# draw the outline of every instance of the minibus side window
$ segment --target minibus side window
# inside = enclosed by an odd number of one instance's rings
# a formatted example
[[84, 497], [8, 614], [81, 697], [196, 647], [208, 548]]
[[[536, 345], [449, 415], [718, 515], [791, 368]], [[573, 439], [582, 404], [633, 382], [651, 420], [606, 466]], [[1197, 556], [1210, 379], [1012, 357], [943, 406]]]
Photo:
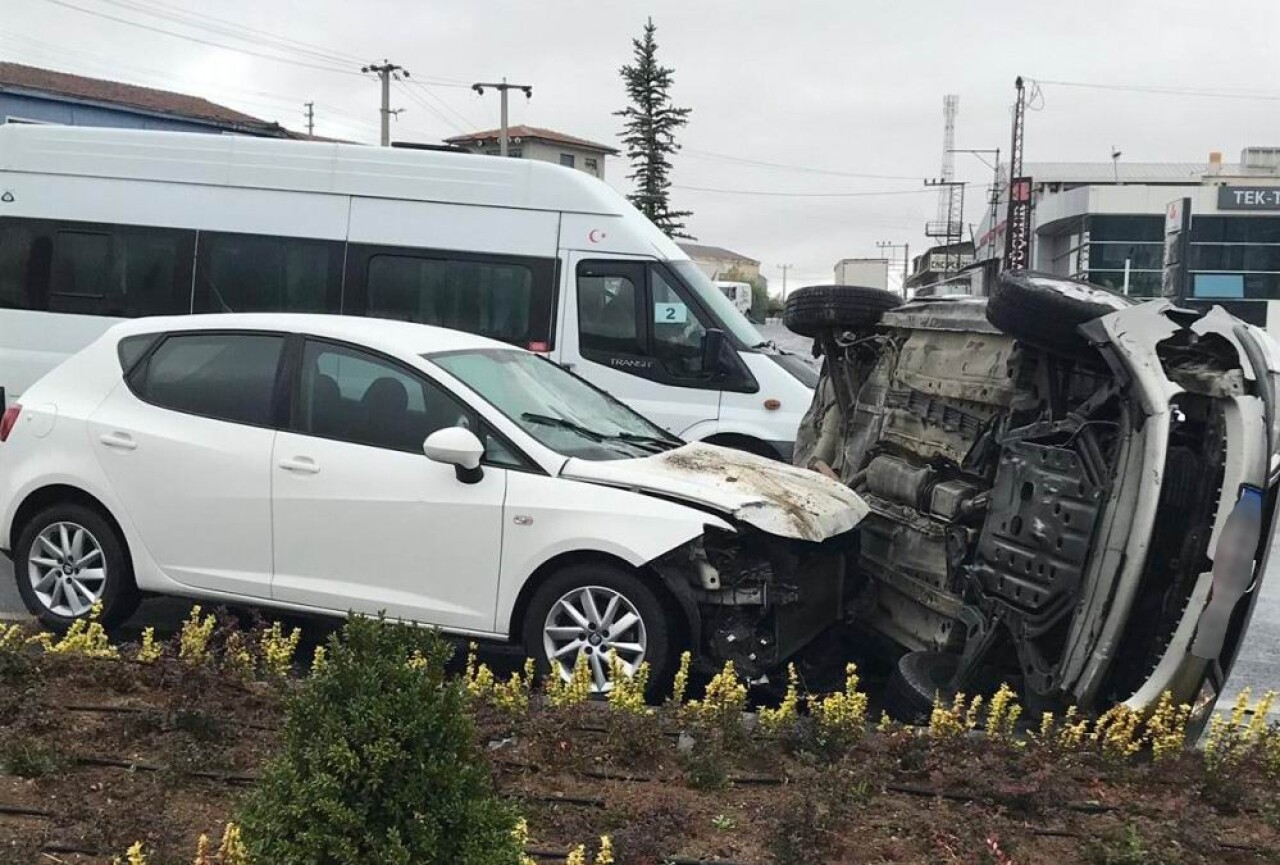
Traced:
[[621, 273], [594, 272], [579, 270], [577, 292], [580, 348], [584, 354], [603, 357], [618, 356], [646, 356], [644, 332], [638, 325], [638, 310], [645, 308], [643, 284], [638, 286], [632, 275]]
[[348, 273], [342, 308], [343, 313], [394, 319], [451, 328], [492, 338], [537, 351], [549, 351], [553, 343], [552, 321], [555, 304], [556, 260], [466, 252], [421, 250], [399, 247], [364, 247], [353, 245], [348, 254]]
[[323, 240], [202, 231], [199, 238], [194, 307], [194, 312], [283, 312], [338, 313], [341, 306], [343, 242]]
[[189, 311], [194, 232], [174, 229], [37, 220], [0, 219], [0, 306], [72, 314], [123, 317], [184, 313]]

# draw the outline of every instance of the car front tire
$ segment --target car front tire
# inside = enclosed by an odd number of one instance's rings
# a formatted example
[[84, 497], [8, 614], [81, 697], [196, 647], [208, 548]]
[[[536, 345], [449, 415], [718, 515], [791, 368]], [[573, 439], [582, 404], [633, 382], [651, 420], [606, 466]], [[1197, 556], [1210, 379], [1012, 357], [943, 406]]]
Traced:
[[651, 587], [634, 574], [616, 565], [595, 562], [570, 565], [554, 573], [537, 589], [527, 609], [522, 629], [525, 652], [534, 659], [541, 674], [568, 678], [580, 654], [585, 654], [593, 677], [593, 693], [604, 693], [610, 689], [608, 652], [612, 649], [631, 671], [644, 661], [649, 664], [651, 691], [666, 685], [674, 649], [669, 615]]
[[22, 528], [14, 552], [14, 572], [20, 595], [29, 612], [50, 630], [65, 631], [77, 620], [88, 618], [94, 606], [101, 603], [99, 620], [105, 628], [117, 625], [131, 617], [140, 600], [127, 550], [117, 528], [97, 511], [76, 503], [52, 505], [41, 511]]

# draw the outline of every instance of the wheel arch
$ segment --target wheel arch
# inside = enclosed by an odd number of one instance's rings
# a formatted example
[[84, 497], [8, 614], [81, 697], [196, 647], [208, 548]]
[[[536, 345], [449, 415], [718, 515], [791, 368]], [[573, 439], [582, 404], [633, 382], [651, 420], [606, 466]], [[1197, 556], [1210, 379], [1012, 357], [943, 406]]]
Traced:
[[10, 543], [15, 553], [19, 536], [31, 519], [43, 510], [55, 504], [64, 503], [74, 503], [95, 511], [111, 526], [123, 547], [127, 558], [132, 566], [132, 554], [127, 535], [119, 522], [106, 505], [94, 495], [78, 487], [69, 484], [56, 483], [43, 486], [29, 492], [16, 509], [9, 530]]
[[514, 603], [508, 625], [509, 641], [518, 644], [524, 640], [524, 620], [531, 602], [539, 587], [552, 575], [570, 565], [602, 563], [622, 569], [639, 577], [652, 587], [659, 602], [670, 616], [681, 643], [687, 645], [698, 632], [697, 621], [690, 621], [690, 613], [686, 604], [682, 603], [664, 577], [653, 567], [646, 565], [636, 566], [613, 554], [597, 550], [574, 550], [555, 555], [537, 567], [521, 588]]

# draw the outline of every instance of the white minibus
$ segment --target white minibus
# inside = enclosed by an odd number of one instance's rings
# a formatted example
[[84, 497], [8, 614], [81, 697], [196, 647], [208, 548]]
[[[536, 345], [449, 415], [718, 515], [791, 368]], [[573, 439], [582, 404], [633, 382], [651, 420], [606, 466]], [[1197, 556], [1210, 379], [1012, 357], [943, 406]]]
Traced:
[[434, 151], [184, 133], [0, 124], [0, 384], [9, 400], [120, 319], [156, 314], [287, 311], [374, 316], [445, 326], [497, 338], [544, 354], [686, 440], [704, 440], [787, 459], [817, 376], [807, 360], [774, 348], [679, 248], [610, 187], [585, 173], [541, 162]]

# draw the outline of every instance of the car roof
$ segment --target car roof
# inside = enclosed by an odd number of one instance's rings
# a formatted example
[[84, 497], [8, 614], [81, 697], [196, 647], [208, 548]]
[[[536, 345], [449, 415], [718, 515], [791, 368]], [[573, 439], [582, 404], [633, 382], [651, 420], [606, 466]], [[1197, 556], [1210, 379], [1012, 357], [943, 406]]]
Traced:
[[117, 325], [108, 334], [117, 340], [133, 335], [163, 332], [192, 332], [216, 330], [261, 330], [304, 334], [346, 341], [389, 352], [415, 355], [458, 350], [499, 348], [520, 351], [519, 347], [459, 330], [379, 318], [336, 315], [288, 313], [233, 313], [229, 314], [202, 314], [141, 318]]

